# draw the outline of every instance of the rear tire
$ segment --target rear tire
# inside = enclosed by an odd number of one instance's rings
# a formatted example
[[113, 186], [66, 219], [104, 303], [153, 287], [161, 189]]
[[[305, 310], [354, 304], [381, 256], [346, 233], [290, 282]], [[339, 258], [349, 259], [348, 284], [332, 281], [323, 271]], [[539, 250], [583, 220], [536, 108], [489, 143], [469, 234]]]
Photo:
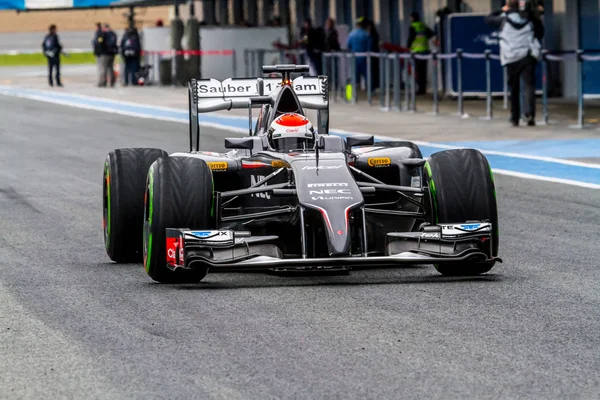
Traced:
[[159, 158], [168, 155], [164, 150], [149, 148], [128, 148], [126, 149], [117, 149], [109, 153], [105, 161], [103, 185], [103, 216], [104, 238], [106, 251], [111, 260], [121, 263], [130, 262], [143, 262], [143, 243], [142, 239], [144, 210], [144, 198], [146, 178], [150, 165]]
[[[459, 223], [478, 220], [488, 220], [492, 225], [491, 249], [486, 245], [489, 258], [498, 256], [499, 238], [497, 205], [495, 187], [492, 172], [486, 157], [479, 151], [472, 149], [457, 149], [443, 151], [433, 154], [425, 165], [425, 178], [430, 190], [432, 201], [432, 223]], [[444, 275], [451, 276], [467, 276], [483, 274], [490, 271], [494, 265], [495, 261], [458, 263], [434, 265], [437, 271]]]
[[173, 271], [167, 267], [166, 244], [166, 228], [215, 229], [215, 220], [213, 216], [213, 186], [212, 173], [205, 161], [199, 158], [185, 157], [165, 157], [159, 159], [149, 168], [147, 180], [144, 213], [144, 264], [146, 272], [153, 280], [163, 283], [197, 283], [205, 277], [207, 270], [181, 270]]

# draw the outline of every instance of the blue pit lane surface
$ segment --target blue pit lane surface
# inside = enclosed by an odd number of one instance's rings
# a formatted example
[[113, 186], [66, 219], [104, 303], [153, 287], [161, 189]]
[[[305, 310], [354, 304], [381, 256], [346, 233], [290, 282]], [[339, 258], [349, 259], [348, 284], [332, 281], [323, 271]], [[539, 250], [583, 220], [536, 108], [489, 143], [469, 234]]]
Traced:
[[[598, 139], [581, 140], [562, 140], [536, 141], [532, 143], [524, 141], [440, 143], [417, 142], [425, 157], [448, 148], [474, 147], [483, 151], [495, 172], [528, 178], [575, 185], [596, 189], [600, 189], [600, 164], [582, 163], [548, 157], [549, 152], [538, 149], [553, 149], [551, 154], [557, 155], [556, 148], [561, 147], [566, 149], [563, 158], [598, 156], [600, 152], [600, 145]], [[0, 93], [70, 106], [107, 112], [111, 112], [140, 117], [188, 123], [188, 111], [112, 100], [66, 93], [60, 93], [29, 89], [0, 86]], [[248, 129], [248, 121], [245, 117], [210, 114], [200, 114], [200, 123], [226, 130], [244, 131]], [[332, 129], [330, 133], [346, 136], [352, 132], [342, 132]], [[518, 147], [518, 142], [524, 143]]]

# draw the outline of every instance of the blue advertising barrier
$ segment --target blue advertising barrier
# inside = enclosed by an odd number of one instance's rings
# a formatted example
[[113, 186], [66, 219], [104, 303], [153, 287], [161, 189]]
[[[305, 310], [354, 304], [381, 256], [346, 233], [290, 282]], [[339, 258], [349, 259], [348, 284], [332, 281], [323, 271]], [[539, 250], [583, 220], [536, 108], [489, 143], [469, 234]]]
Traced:
[[[499, 55], [499, 41], [498, 32], [493, 30], [485, 21], [487, 14], [474, 13], [449, 14], [447, 25], [447, 53], [454, 53], [459, 49], [463, 50], [462, 69], [462, 91], [465, 96], [485, 96], [487, 87], [485, 58], [474, 59], [468, 58], [468, 54], [482, 54], [489, 49], [493, 55]], [[503, 68], [498, 60], [492, 60], [490, 69], [491, 75], [491, 89], [493, 95], [501, 95], [504, 91], [504, 85]], [[448, 60], [448, 66], [446, 80], [449, 95], [458, 95], [458, 82], [457, 59]], [[541, 92], [542, 86], [542, 72], [541, 63], [537, 65], [536, 76], [536, 89]]]
[[0, 10], [22, 10], [68, 8], [80, 8], [103, 7], [108, 7], [115, 0], [47, 0], [43, 1], [37, 0], [0, 0]]

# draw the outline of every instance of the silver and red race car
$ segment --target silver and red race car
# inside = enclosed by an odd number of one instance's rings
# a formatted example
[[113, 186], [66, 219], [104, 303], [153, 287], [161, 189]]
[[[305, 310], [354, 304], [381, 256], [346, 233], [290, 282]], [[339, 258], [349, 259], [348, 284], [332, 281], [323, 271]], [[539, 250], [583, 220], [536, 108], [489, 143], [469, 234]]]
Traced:
[[[114, 150], [107, 157], [104, 170], [104, 235], [107, 254], [116, 262], [143, 262], [149, 277], [160, 282], [198, 282], [210, 272], [245, 271], [315, 271], [332, 272], [413, 264], [432, 264], [443, 275], [475, 275], [488, 272], [498, 260], [498, 217], [493, 176], [484, 154], [472, 149], [445, 150], [424, 159], [415, 143], [401, 141], [374, 141], [374, 136], [351, 136], [344, 138], [329, 134], [329, 91], [327, 77], [292, 76], [309, 71], [307, 66], [278, 65], [262, 67], [265, 74], [279, 74], [282, 78], [212, 79], [192, 80], [188, 86], [190, 119], [188, 152], [170, 154], [158, 149], [135, 148]], [[226, 153], [201, 150], [199, 112], [249, 108], [249, 136], [224, 139]], [[305, 132], [303, 138], [281, 141], [271, 127], [279, 117], [290, 114], [307, 116], [307, 110], [317, 110], [317, 128]], [[253, 124], [252, 111], [260, 109], [257, 122]]]

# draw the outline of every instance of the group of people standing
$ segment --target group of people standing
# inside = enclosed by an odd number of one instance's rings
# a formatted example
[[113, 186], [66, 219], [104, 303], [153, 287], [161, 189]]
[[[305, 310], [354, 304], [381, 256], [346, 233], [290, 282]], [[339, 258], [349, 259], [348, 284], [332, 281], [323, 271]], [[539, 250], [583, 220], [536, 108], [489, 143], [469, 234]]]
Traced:
[[119, 44], [118, 35], [111, 28], [109, 24], [105, 24], [97, 23], [95, 32], [92, 42], [93, 50], [96, 57], [98, 70], [98, 87], [114, 86], [116, 82], [116, 75], [114, 69], [115, 55], [120, 54], [124, 62], [125, 67], [123, 84], [126, 86], [130, 84], [136, 85], [137, 81], [135, 77], [140, 68], [141, 44], [139, 33], [136, 28], [127, 28]]
[[311, 74], [315, 75], [319, 75], [323, 73], [322, 56], [322, 52], [333, 52], [340, 51], [340, 45], [334, 19], [330, 18], [325, 22], [325, 27], [313, 27], [311, 19], [306, 19], [300, 32], [300, 38], [299, 45], [306, 51], [306, 55], [308, 59], [311, 70]]

